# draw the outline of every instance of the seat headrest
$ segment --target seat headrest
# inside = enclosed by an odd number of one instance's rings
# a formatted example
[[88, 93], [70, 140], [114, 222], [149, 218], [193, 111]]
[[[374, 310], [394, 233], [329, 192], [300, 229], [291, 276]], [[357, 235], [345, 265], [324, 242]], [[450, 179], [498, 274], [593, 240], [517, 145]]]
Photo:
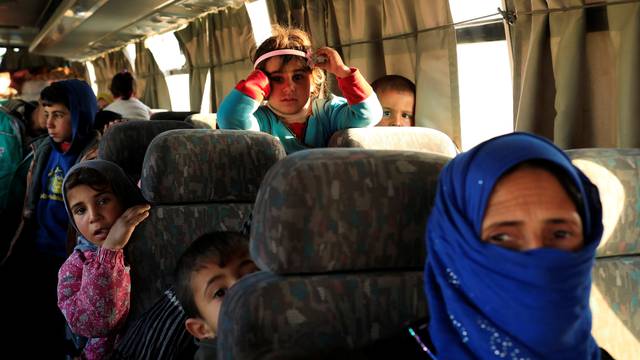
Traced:
[[165, 111], [161, 112], [153, 113], [150, 117], [151, 120], [168, 120], [183, 121], [189, 116], [196, 113], [192, 111]]
[[599, 189], [603, 212], [603, 222], [604, 230], [601, 242], [597, 251], [597, 256], [612, 256], [637, 254], [640, 247], [640, 212], [637, 207], [640, 202], [640, 189], [637, 185], [640, 181], [640, 149], [604, 148], [594, 148], [590, 149], [579, 149], [567, 151], [573, 162]]
[[254, 202], [261, 182], [268, 169], [279, 160], [286, 156], [284, 149], [278, 139], [266, 133], [234, 130], [216, 130], [197, 129], [193, 130], [177, 130], [163, 133], [153, 140], [145, 156], [141, 179], [143, 196], [153, 204], [175, 204], [213, 202]]
[[374, 127], [372, 128], [356, 128], [343, 130], [335, 133], [329, 141], [329, 147], [342, 147], [387, 150], [405, 150], [430, 152], [443, 155], [449, 157], [453, 157], [459, 152], [451, 138], [444, 133], [438, 130], [430, 128], [414, 127]]
[[294, 153], [274, 166], [267, 174], [256, 200], [251, 229], [251, 255], [261, 268], [277, 273], [319, 273], [348, 270], [423, 268], [425, 258], [425, 225], [434, 199], [438, 174], [449, 158], [436, 154], [402, 151], [351, 149], [318, 149]]
[[107, 130], [99, 143], [98, 158], [113, 162], [119, 165], [124, 171], [128, 175], [137, 182], [140, 178], [145, 153], [152, 140], [159, 134], [169, 130], [178, 129], [191, 129], [194, 125], [179, 121], [171, 121], [153, 122], [146, 120], [131, 120], [112, 127]]

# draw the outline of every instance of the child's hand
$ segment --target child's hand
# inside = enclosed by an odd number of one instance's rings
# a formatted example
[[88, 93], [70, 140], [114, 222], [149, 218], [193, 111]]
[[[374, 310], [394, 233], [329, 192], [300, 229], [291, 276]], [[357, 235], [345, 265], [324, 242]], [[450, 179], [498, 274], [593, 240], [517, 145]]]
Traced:
[[147, 218], [149, 214], [150, 205], [146, 204], [134, 206], [126, 210], [116, 221], [111, 228], [107, 237], [102, 245], [103, 248], [114, 250], [122, 249], [128, 242], [136, 226], [140, 224], [143, 220]]
[[314, 66], [315, 67], [325, 70], [335, 75], [336, 77], [343, 78], [352, 74], [350, 68], [345, 65], [337, 51], [331, 48], [327, 47], [322, 48], [318, 49], [314, 52], [314, 56], [320, 57], [324, 57], [326, 60], [322, 62], [315, 63]]

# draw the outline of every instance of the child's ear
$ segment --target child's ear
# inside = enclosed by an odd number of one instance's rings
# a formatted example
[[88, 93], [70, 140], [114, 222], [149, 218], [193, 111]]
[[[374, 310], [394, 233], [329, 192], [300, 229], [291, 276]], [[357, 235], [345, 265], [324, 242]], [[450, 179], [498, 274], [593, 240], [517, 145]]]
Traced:
[[216, 335], [214, 331], [209, 327], [203, 319], [195, 318], [188, 318], [185, 322], [185, 326], [188, 332], [200, 340], [208, 338], [214, 338]]

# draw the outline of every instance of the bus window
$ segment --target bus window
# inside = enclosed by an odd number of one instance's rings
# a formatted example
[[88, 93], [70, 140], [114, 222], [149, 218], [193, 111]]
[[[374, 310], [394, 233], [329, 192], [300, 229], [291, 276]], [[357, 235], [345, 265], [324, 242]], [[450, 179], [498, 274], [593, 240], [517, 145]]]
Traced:
[[95, 69], [91, 61], [87, 61], [86, 60], [85, 65], [87, 69], [87, 73], [89, 78], [89, 82], [93, 91], [96, 95], [97, 97], [98, 91], [98, 87], [96, 74]]
[[508, 47], [505, 36], [503, 20], [496, 10], [501, 4], [501, 0], [476, 1], [472, 0], [450, 0], [453, 21], [456, 25], [458, 74], [462, 150], [466, 150], [483, 141], [498, 135], [513, 131], [512, 81]]
[[150, 37], [145, 40], [145, 45], [152, 53], [161, 71], [164, 73], [168, 88], [171, 102], [172, 111], [190, 111], [190, 101], [189, 74], [184, 68], [186, 62], [186, 58], [182, 53], [177, 40], [173, 32], [168, 32], [163, 34]]
[[258, 46], [265, 40], [271, 36], [271, 26], [269, 14], [265, 0], [260, 0], [252, 2], [245, 3], [246, 8], [250, 19], [254, 37], [257, 45]]

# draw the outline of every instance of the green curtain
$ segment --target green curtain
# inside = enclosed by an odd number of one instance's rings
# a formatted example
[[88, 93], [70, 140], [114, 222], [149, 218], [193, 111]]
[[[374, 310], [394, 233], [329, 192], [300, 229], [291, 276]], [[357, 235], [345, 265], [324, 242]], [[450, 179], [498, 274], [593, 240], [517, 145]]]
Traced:
[[98, 93], [102, 93], [104, 92], [109, 93], [109, 89], [111, 80], [116, 73], [123, 71], [127, 71], [132, 72], [132, 67], [122, 49], [109, 53], [93, 60], [92, 62], [96, 75], [96, 80], [98, 87]]
[[[201, 106], [202, 98], [207, 74], [211, 66], [212, 60], [211, 49], [210, 43], [212, 40], [209, 35], [209, 23], [206, 16], [196, 19], [182, 30], [174, 33], [187, 60], [187, 66], [189, 70], [190, 86], [190, 106], [192, 111], [199, 111]], [[230, 44], [236, 43], [232, 41]]]
[[145, 47], [143, 41], [136, 43], [136, 58], [135, 62], [137, 90], [138, 95], [141, 101], [151, 108], [156, 109], [164, 109], [171, 110], [171, 106], [170, 97], [167, 84], [164, 76], [157, 64], [150, 50]]
[[[323, 0], [319, 1], [301, 0], [271, 0], [267, 2], [273, 23], [301, 27], [310, 33], [314, 47], [330, 46], [339, 51], [347, 65], [358, 68], [370, 82], [386, 74], [398, 74], [413, 80], [417, 88], [416, 125], [435, 128], [446, 133], [460, 147], [460, 123], [457, 69], [456, 36], [447, 0], [414, 1], [410, 0]], [[331, 92], [340, 94], [333, 79], [329, 76]]]
[[[236, 9], [230, 8], [223, 12], [209, 14], [207, 18], [209, 22], [209, 27], [213, 62], [211, 70], [211, 81], [212, 111], [216, 111], [220, 103], [239, 81], [245, 78], [253, 69], [251, 55], [255, 52], [256, 44], [253, 34], [249, 17], [245, 5]], [[227, 46], [233, 43], [237, 46]]]
[[514, 85], [514, 109], [516, 130], [533, 132], [547, 137], [563, 148], [608, 147], [640, 147], [640, 66], [640, 0], [636, 2], [607, 0], [596, 3], [590, 0], [546, 0], [507, 0], [507, 9], [516, 13], [517, 19], [510, 29], [509, 40], [513, 55]]

